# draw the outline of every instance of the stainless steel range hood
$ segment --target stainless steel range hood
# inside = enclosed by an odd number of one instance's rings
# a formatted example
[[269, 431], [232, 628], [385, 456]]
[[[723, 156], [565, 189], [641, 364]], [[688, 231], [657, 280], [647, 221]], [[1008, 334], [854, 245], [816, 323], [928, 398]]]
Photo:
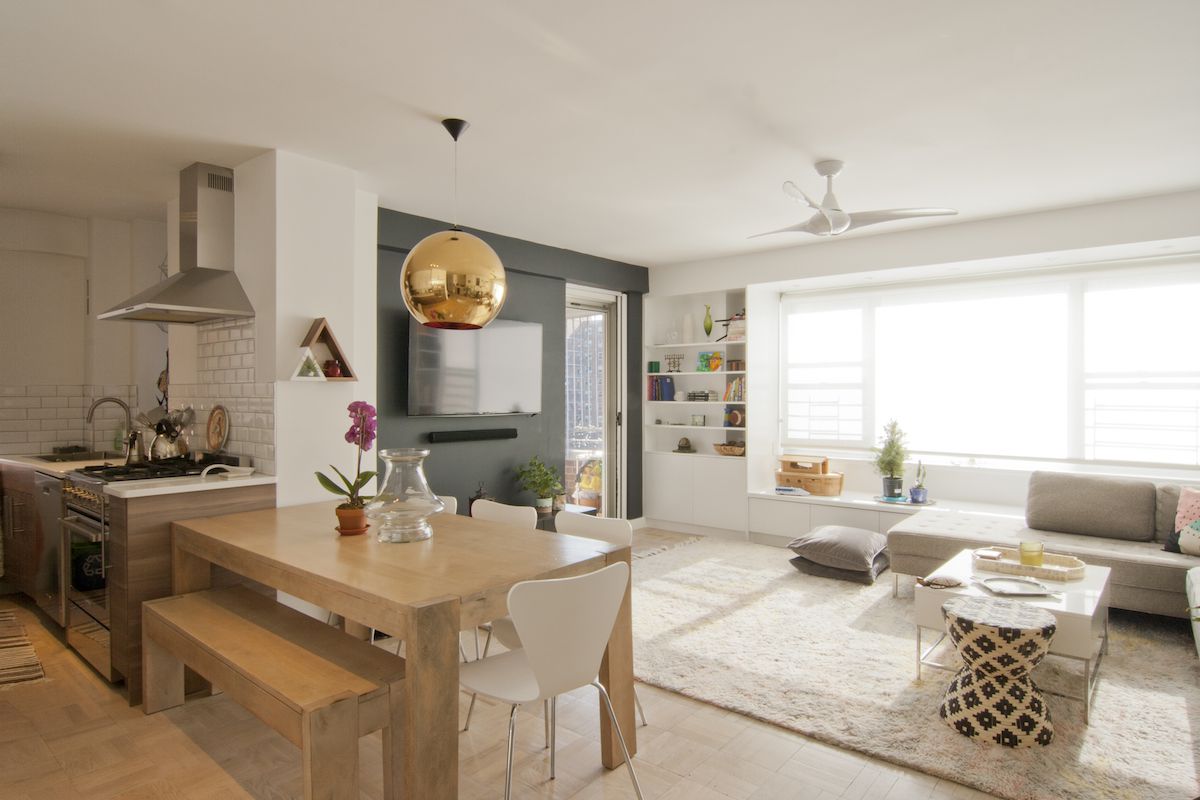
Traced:
[[197, 323], [221, 318], [254, 316], [254, 310], [233, 269], [234, 253], [234, 216], [233, 171], [227, 168], [196, 162], [180, 172], [180, 193], [179, 248], [180, 272], [131, 297], [96, 317], [101, 320], [109, 319], [173, 323]]

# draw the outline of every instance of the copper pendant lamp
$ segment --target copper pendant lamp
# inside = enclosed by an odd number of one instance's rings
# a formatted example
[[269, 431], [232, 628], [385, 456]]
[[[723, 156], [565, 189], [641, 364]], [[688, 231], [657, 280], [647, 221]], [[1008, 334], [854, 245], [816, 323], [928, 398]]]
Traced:
[[405, 304], [415, 320], [428, 327], [466, 330], [483, 328], [497, 316], [506, 298], [507, 290], [505, 270], [496, 252], [481, 239], [460, 229], [457, 224], [457, 144], [459, 137], [470, 123], [460, 119], [444, 119], [442, 124], [455, 142], [455, 223], [451, 229], [426, 236], [410, 251], [402, 267], [400, 281]]

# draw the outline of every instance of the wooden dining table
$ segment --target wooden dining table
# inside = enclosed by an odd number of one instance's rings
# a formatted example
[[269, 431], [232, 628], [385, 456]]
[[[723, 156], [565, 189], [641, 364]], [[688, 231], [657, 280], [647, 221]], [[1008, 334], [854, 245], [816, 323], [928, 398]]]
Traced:
[[[431, 516], [432, 538], [416, 543], [380, 543], [373, 527], [364, 535], [345, 537], [335, 531], [334, 503], [317, 503], [186, 520], [172, 524], [173, 588], [176, 595], [211, 587], [214, 564], [405, 641], [406, 694], [402, 761], [395, 774], [405, 797], [427, 800], [458, 797], [459, 633], [506, 614], [508, 589], [520, 581], [581, 575], [619, 561], [630, 563], [630, 549], [596, 540], [517, 527], [444, 513]], [[636, 753], [633, 687], [631, 604], [628, 586], [598, 674], [609, 693], [631, 754]], [[624, 764], [616, 733], [603, 710], [599, 715], [602, 762], [609, 770]]]

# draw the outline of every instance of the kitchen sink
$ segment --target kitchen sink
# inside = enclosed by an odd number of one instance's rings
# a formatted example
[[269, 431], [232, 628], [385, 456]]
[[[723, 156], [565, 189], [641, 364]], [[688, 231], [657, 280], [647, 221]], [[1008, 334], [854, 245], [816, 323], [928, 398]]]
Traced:
[[120, 452], [108, 451], [88, 451], [63, 454], [39, 455], [34, 457], [39, 460], [51, 463], [64, 463], [78, 461], [85, 461], [119, 459], [124, 459], [124, 454]]

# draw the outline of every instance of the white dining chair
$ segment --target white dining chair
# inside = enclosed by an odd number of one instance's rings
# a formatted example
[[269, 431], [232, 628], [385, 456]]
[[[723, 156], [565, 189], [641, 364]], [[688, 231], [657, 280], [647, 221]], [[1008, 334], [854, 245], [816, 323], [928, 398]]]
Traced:
[[457, 512], [458, 505], [456, 496], [438, 495], [438, 499], [441, 500], [444, 505], [444, 510], [440, 513], [445, 513], [453, 515], [458, 513]]
[[[510, 799], [517, 708], [524, 704], [550, 700], [553, 715], [556, 696], [589, 684], [597, 689], [615, 730], [637, 797], [642, 800], [640, 785], [608, 693], [597, 677], [600, 664], [628, 585], [629, 566], [621, 561], [596, 571], [575, 577], [521, 582], [513, 586], [508, 593], [508, 608], [524, 647], [461, 665], [459, 682], [472, 693], [483, 694], [510, 705], [504, 800]], [[551, 743], [551, 777], [554, 778], [554, 747]]]
[[[632, 546], [633, 530], [630, 521], [619, 518], [604, 518], [561, 510], [555, 517], [555, 528], [558, 533], [590, 538], [625, 547]], [[492, 621], [485, 629], [488, 633], [481, 656], [486, 658], [493, 638], [510, 651], [523, 647], [510, 615]], [[640, 698], [635, 689], [634, 698], [642, 727], [647, 725], [646, 717]], [[468, 708], [467, 718], [463, 730], [468, 730], [474, 705], [474, 698]], [[548, 720], [547, 747], [551, 747], [553, 722]]]
[[533, 506], [517, 506], [505, 504], [490, 500], [479, 499], [471, 505], [471, 517], [506, 524], [529, 529], [536, 529], [537, 523], [537, 512]]

